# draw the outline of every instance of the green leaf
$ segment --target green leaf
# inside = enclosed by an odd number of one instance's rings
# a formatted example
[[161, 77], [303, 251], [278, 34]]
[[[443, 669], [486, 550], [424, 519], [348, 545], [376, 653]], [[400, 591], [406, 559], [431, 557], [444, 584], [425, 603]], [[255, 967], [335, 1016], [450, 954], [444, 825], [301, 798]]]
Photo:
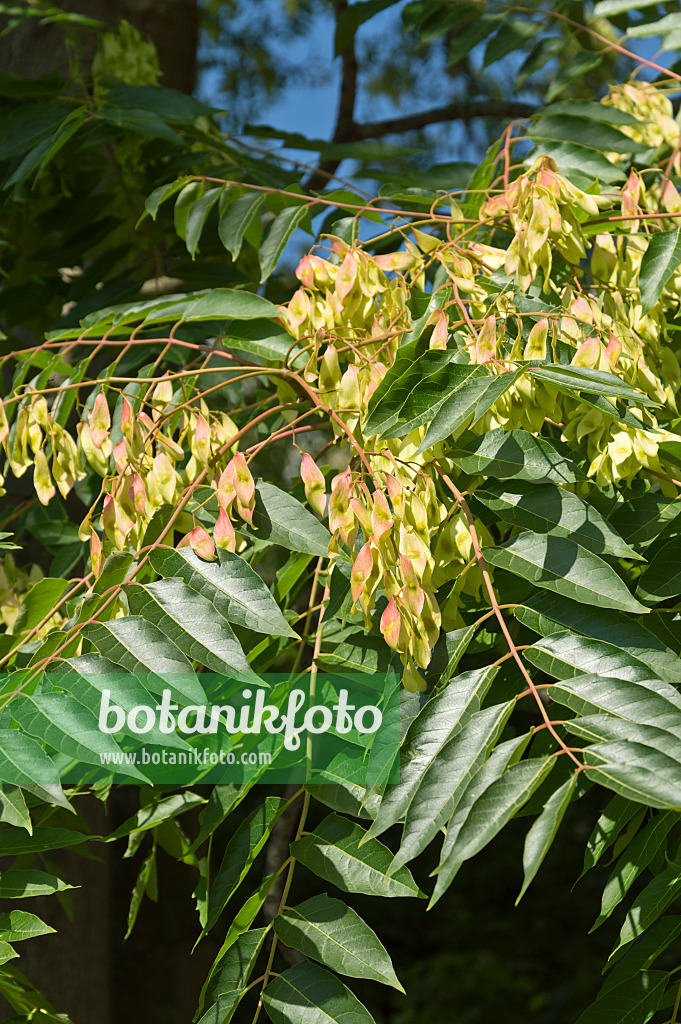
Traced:
[[61, 828], [35, 827], [32, 836], [25, 836], [23, 832], [10, 828], [0, 831], [0, 856], [18, 856], [24, 854], [30, 854], [77, 845], [88, 841], [93, 837], [75, 831]]
[[601, 0], [594, 6], [593, 16], [596, 18], [607, 18], [616, 16], [629, 11], [637, 11], [644, 8], [658, 5], [659, 0]]
[[602, 152], [612, 152], [629, 155], [646, 148], [644, 144], [637, 142], [625, 135], [614, 126], [601, 122], [593, 122], [587, 119], [564, 114], [554, 115], [549, 111], [548, 115], [537, 122], [533, 122], [528, 133], [529, 138], [538, 140], [547, 139], [562, 142], [574, 142]]
[[611, 567], [599, 557], [566, 537], [529, 534], [521, 534], [496, 547], [485, 548], [483, 553], [487, 562], [532, 582], [535, 586], [553, 591], [581, 603], [635, 613], [649, 611], [631, 595], [625, 584]]
[[32, 826], [30, 817], [22, 791], [19, 787], [6, 784], [0, 787], [0, 821], [16, 827], [25, 828], [28, 833], [32, 835]]
[[517, 905], [535, 876], [553, 842], [573, 794], [578, 776], [574, 774], [553, 793], [546, 802], [542, 811], [529, 830], [525, 841], [523, 857], [524, 879], [520, 893], [516, 901]]
[[540, 23], [519, 19], [507, 21], [497, 34], [489, 41], [485, 49], [483, 67], [487, 68], [513, 51], [521, 51], [527, 44], [541, 29]]
[[635, 898], [628, 912], [621, 930], [616, 951], [636, 938], [652, 925], [681, 892], [681, 862], [674, 861], [669, 863], [665, 869], [655, 876]]
[[414, 801], [421, 803], [419, 792], [434, 764], [445, 760], [447, 743], [454, 737], [460, 734], [463, 727], [480, 708], [483, 700], [497, 672], [497, 667], [489, 666], [460, 674], [442, 691], [427, 702], [410, 725], [405, 737], [400, 755], [400, 781], [394, 785], [388, 786], [384, 794], [375, 820], [367, 833], [368, 838], [378, 836], [394, 824], [403, 820]]
[[511, 479], [569, 484], [584, 479], [583, 474], [546, 439], [536, 437], [523, 430], [510, 430], [496, 429], [474, 438], [461, 447], [446, 451], [447, 456], [466, 473], [473, 475], [484, 475], [499, 479]]
[[19, 910], [15, 910], [0, 915], [0, 939], [7, 942], [22, 941], [28, 939], [55, 932], [55, 929], [43, 922], [34, 914]]
[[462, 863], [474, 856], [487, 845], [526, 802], [546, 777], [556, 763], [554, 757], [528, 759], [514, 764], [485, 790], [475, 803], [459, 832], [449, 857], [448, 871], [453, 878]]
[[331, 536], [326, 527], [294, 497], [271, 483], [260, 481], [256, 483], [255, 509], [253, 514], [254, 536], [279, 544], [288, 549], [326, 557]]
[[[608, 643], [567, 632], [552, 633], [528, 648], [525, 655], [532, 664], [559, 680], [589, 672], [605, 676], [616, 676], [636, 682], [649, 679], [652, 674], [642, 658], [637, 657], [622, 648], [619, 643]], [[667, 698], [678, 705], [679, 696], [673, 687], [667, 686], [664, 691]], [[660, 681], [657, 686], [665, 685]], [[617, 639], [610, 634], [612, 640]]]
[[458, 433], [466, 425], [472, 427], [518, 379], [524, 371], [520, 369], [516, 371], [494, 375], [488, 374], [480, 379], [470, 380], [457, 389], [455, 394], [447, 393], [440, 404], [432, 421], [416, 454], [420, 454], [441, 441]]
[[286, 801], [280, 797], [267, 797], [264, 802], [243, 821], [228, 843], [210, 892], [207, 921], [204, 931], [208, 931], [214, 926], [229, 900], [248, 873], [255, 859], [267, 840], [274, 825], [286, 806]]
[[128, 913], [127, 928], [124, 939], [129, 937], [134, 927], [145, 892], [149, 887], [153, 886], [156, 875], [156, 850], [153, 846], [143, 861], [131, 894], [131, 900]]
[[527, 529], [535, 533], [550, 533], [555, 536], [570, 537], [576, 542], [594, 553], [637, 559], [642, 557], [622, 540], [610, 523], [594, 507], [568, 491], [553, 484], [532, 484], [525, 482], [515, 481], [509, 484], [489, 482], [482, 488], [476, 488], [475, 498], [481, 501], [504, 522]]
[[188, 659], [198, 662], [215, 673], [249, 673], [248, 661], [237, 639], [227, 621], [221, 616], [215, 614], [214, 605], [181, 580], [172, 578], [145, 585], [129, 584], [124, 587], [131, 613], [154, 625], [177, 646]]
[[0, 782], [34, 789], [43, 800], [72, 811], [73, 809], [64, 795], [55, 764], [36, 741], [14, 729], [0, 729]]
[[281, 363], [288, 358], [288, 365], [300, 369], [307, 362], [299, 344], [295, 343], [288, 331], [269, 320], [253, 320], [230, 323], [220, 345], [227, 349], [233, 349], [256, 356], [261, 359]]
[[[621, 169], [609, 161], [605, 155], [595, 150], [573, 143], [560, 143], [547, 140], [542, 140], [535, 143], [535, 153], [549, 155], [556, 163], [558, 170], [579, 187], [588, 189], [594, 181], [613, 185], [623, 180], [625, 176]], [[586, 235], [603, 230], [603, 226], [583, 224], [582, 231]], [[596, 102], [595, 106], [603, 110], [615, 111], [615, 108], [607, 108]]]
[[49, 617], [68, 585], [68, 580], [45, 577], [34, 584], [23, 598], [19, 612], [14, 627], [14, 633], [17, 634], [32, 629], [37, 626], [45, 619]]
[[145, 685], [154, 692], [158, 692], [155, 685], [155, 679], [161, 678], [164, 684], [191, 703], [196, 704], [205, 703], [205, 695], [199, 682], [192, 672], [191, 665], [177, 647], [153, 624], [138, 616], [129, 616], [104, 623], [94, 623], [83, 628], [83, 636], [92, 642], [100, 654], [132, 674], [146, 676]]
[[450, 632], [441, 632], [437, 642], [432, 652], [431, 660], [427, 671], [428, 677], [434, 680], [437, 687], [442, 688], [448, 683], [454, 674], [476, 631], [477, 625], [473, 624]]
[[212, 789], [206, 806], [199, 816], [200, 829], [198, 834], [186, 853], [193, 853], [206, 839], [210, 837], [213, 833], [245, 796], [249, 790], [248, 786], [226, 784], [216, 786]]
[[546, 92], [546, 102], [551, 103], [575, 79], [585, 75], [599, 65], [603, 59], [603, 53], [582, 51], [561, 65], [557, 73]]
[[650, 236], [648, 246], [642, 258], [639, 274], [639, 286], [642, 305], [644, 313], [651, 309], [657, 302], [665, 286], [681, 262], [681, 225], [675, 229], [667, 232], [658, 232]]
[[338, 978], [312, 962], [304, 962], [288, 969], [268, 984], [263, 991], [263, 1004], [273, 1024], [374, 1024], [372, 1016], [347, 987]]
[[593, 931], [609, 918], [613, 911], [626, 895], [635, 880], [657, 854], [670, 830], [678, 819], [674, 813], [663, 813], [654, 816], [625, 849], [612, 871], [603, 891], [600, 913], [591, 929]]
[[193, 203], [188, 212], [185, 231], [185, 241], [188, 252], [194, 259], [207, 218], [223, 190], [223, 185], [209, 190]]
[[494, 14], [480, 14], [464, 27], [450, 36], [448, 66], [451, 67], [459, 63], [476, 46], [491, 35], [505, 18], [504, 14], [496, 13]]
[[69, 694], [53, 692], [39, 695], [19, 695], [13, 699], [11, 707], [13, 718], [26, 733], [37, 738], [73, 760], [102, 767], [102, 755], [115, 755], [121, 758], [121, 763], [116, 761], [117, 767], [121, 772], [146, 783], [145, 776], [132, 765], [122, 762], [121, 749], [112, 736], [100, 731], [97, 718]]
[[587, 843], [583, 868], [580, 878], [588, 871], [598, 863], [604, 853], [615, 841], [627, 824], [641, 815], [641, 806], [618, 795], [611, 799], [595, 825]]
[[637, 972], [621, 984], [608, 990], [593, 1003], [578, 1019], [577, 1024], [645, 1024], [653, 1015], [655, 1011], [661, 1004], [669, 978], [668, 973], [661, 971]]
[[254, 631], [275, 636], [297, 636], [285, 620], [276, 602], [261, 578], [242, 557], [236, 554], [224, 551], [219, 551], [219, 562], [205, 562], [189, 547], [178, 549], [158, 548], [150, 551], [150, 560], [154, 570], [164, 577], [178, 577], [188, 586], [213, 604], [214, 608], [223, 618]]
[[27, 898], [37, 896], [46, 896], [69, 889], [76, 888], [45, 872], [36, 870], [22, 870], [12, 869], [4, 872], [0, 878], [0, 898]]
[[547, 365], [529, 367], [529, 371], [534, 377], [564, 389], [593, 394], [627, 399], [638, 405], [653, 406], [660, 404], [613, 374], [603, 371], [580, 367], [547, 364]]
[[107, 837], [106, 841], [111, 842], [134, 833], [147, 831], [166, 821], [172, 820], [189, 810], [205, 803], [204, 798], [192, 792], [185, 791], [173, 794], [165, 798], [158, 798], [153, 802], [143, 807], [134, 815], [128, 819]]
[[[262, 907], [274, 883], [279, 876], [279, 872], [275, 872], [266, 877], [238, 912], [230, 925], [227, 934], [206, 982], [205, 991], [209, 986], [212, 980], [213, 972], [222, 960], [227, 952], [237, 941], [242, 934], [248, 930]], [[203, 997], [201, 1003], [203, 1006]]]
[[488, 789], [490, 785], [501, 777], [511, 763], [515, 763], [522, 755], [531, 737], [531, 732], [511, 739], [497, 745], [488, 759], [472, 777], [447, 827], [439, 864], [435, 871], [436, 885], [428, 907], [432, 907], [441, 897], [453, 880], [458, 870], [458, 864], [455, 853], [456, 841], [460, 831], [480, 796]]
[[341, 901], [321, 894], [297, 906], [284, 909], [274, 920], [274, 931], [282, 942], [341, 974], [378, 981], [404, 992], [396, 976], [389, 955], [376, 935], [357, 913]]
[[250, 191], [233, 200], [229, 192], [225, 192], [220, 200], [220, 206], [218, 232], [220, 240], [229, 253], [234, 261], [239, 257], [245, 234], [253, 219], [260, 210], [264, 202], [264, 194], [257, 191]]
[[417, 340], [402, 347], [398, 352], [394, 363], [390, 368], [371, 397], [368, 407], [368, 417], [364, 427], [365, 436], [379, 435], [383, 437], [402, 436], [433, 417], [444, 399], [443, 388], [451, 396], [456, 397], [457, 390], [471, 381], [488, 377], [485, 367], [451, 364], [455, 351], [429, 350], [418, 355], [422, 344]]
[[275, 270], [281, 256], [292, 234], [303, 222], [309, 214], [308, 204], [301, 206], [291, 206], [282, 211], [271, 223], [268, 228], [262, 242], [259, 255], [261, 272], [260, 283], [265, 282]]
[[[126, 713], [126, 721], [121, 731], [138, 741], [140, 735], [127, 727], [127, 715], [141, 705], [154, 707], [156, 700], [134, 675], [122, 673], [120, 668], [107, 660], [96, 655], [84, 655], [76, 658], [71, 658], [57, 664], [52, 679], [53, 683], [66, 691], [98, 718], [101, 706], [103, 690], [109, 690], [111, 703], [120, 706]], [[150, 744], [176, 749], [189, 750], [189, 744], [174, 733], [162, 733], [155, 724], [145, 735]]]
[[211, 1004], [197, 1024], [228, 1024], [239, 1002], [243, 996], [265, 938], [268, 933], [268, 928], [257, 928], [243, 933], [215, 966], [205, 993], [204, 1003]]
[[659, 20], [652, 22], [638, 23], [628, 28], [627, 35], [631, 38], [641, 38], [653, 36], [664, 36], [669, 32], [675, 32], [681, 29], [681, 14], [677, 13], [667, 15]]
[[251, 292], [227, 288], [217, 288], [190, 303], [185, 310], [182, 319], [187, 322], [206, 320], [246, 320], [280, 316], [278, 307], [263, 297]]
[[638, 597], [653, 604], [681, 594], [681, 535], [672, 538], [656, 547], [652, 558], [639, 579], [636, 593]]
[[145, 201], [145, 209], [155, 221], [161, 204], [179, 191], [187, 184], [187, 177], [182, 177], [174, 181], [161, 185], [152, 191]]
[[517, 93], [535, 72], [539, 70], [550, 60], [558, 56], [566, 46], [568, 41], [564, 36], [546, 36], [538, 41], [532, 49], [515, 76], [514, 88]]
[[415, 857], [423, 851], [453, 814], [473, 775], [481, 767], [498, 738], [515, 705], [512, 701], [476, 712], [463, 726], [461, 732], [450, 737], [432, 764], [428, 766], [420, 782], [417, 800], [413, 801], [405, 813], [405, 824], [400, 847], [391, 864], [391, 872]]
[[[613, 956], [607, 966], [610, 970], [602, 987], [599, 996], [634, 976], [641, 969], [648, 968], [673, 941], [681, 930], [681, 916], [666, 915], [651, 928], [626, 952]], [[616, 959], [616, 966], [612, 966]]]
[[535, 120], [559, 114], [564, 114], [613, 125], [621, 125], [636, 126], [641, 123], [637, 118], [625, 111], [595, 101], [573, 100], [566, 100], [540, 108], [531, 118]]
[[20, 955], [6, 942], [0, 940], [0, 964], [3, 964], [14, 958], [16, 958]]
[[387, 872], [392, 858], [391, 851], [376, 839], [367, 839], [364, 829], [345, 818], [331, 813], [311, 832], [291, 844], [291, 853], [293, 857], [320, 877], [347, 892], [356, 892], [385, 897], [422, 896], [409, 870], [405, 866], [388, 878]]
[[[586, 748], [584, 755], [588, 777], [628, 799], [661, 809], [681, 810], [681, 763], [651, 746], [625, 739], [620, 741], [599, 743]], [[628, 731], [636, 739], [637, 732], [629, 727]], [[620, 730], [626, 732], [626, 726]]]
[[[566, 628], [573, 633], [581, 633], [605, 644], [599, 648], [604, 655], [607, 651], [615, 659], [613, 664], [622, 665], [623, 656], [631, 666], [641, 663], [641, 679], [645, 673], [645, 666], [652, 670], [653, 674], [675, 684], [681, 675], [681, 659], [651, 632], [621, 611], [612, 611], [607, 608], [589, 608], [559, 595], [539, 592], [513, 611], [520, 622], [544, 636], [553, 633], [559, 633], [561, 628]], [[584, 666], [584, 658], [579, 653], [571, 656], [570, 664]], [[578, 637], [575, 642], [580, 646], [584, 642]], [[613, 651], [613, 646], [621, 651]]]
[[366, 633], [362, 628], [334, 630], [334, 624], [329, 624], [324, 633], [324, 642], [319, 658], [319, 663], [327, 667], [342, 668], [346, 671], [372, 674], [388, 672], [393, 653], [387, 646], [382, 637]]

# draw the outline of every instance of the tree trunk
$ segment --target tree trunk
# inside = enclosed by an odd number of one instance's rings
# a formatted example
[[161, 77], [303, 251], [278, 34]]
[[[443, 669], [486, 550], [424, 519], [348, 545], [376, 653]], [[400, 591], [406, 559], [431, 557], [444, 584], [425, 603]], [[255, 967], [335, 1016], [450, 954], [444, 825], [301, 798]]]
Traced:
[[[61, 0], [60, 5], [63, 9], [100, 20], [114, 29], [121, 19], [126, 19], [154, 41], [158, 51], [162, 74], [161, 85], [191, 94], [195, 84], [199, 17], [197, 0]], [[40, 25], [41, 18], [26, 18], [22, 25], [0, 39], [0, 69], [31, 80], [53, 71], [65, 71], [67, 67], [67, 54], [62, 26], [52, 24]], [[93, 58], [97, 37], [91, 32], [79, 32], [79, 57], [87, 63]]]

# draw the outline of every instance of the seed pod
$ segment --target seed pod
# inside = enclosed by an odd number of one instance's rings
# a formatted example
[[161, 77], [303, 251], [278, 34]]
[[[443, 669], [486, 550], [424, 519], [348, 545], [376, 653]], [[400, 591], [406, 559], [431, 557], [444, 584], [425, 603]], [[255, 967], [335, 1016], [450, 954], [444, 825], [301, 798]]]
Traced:
[[413, 566], [410, 560], [404, 556], [400, 556], [400, 561], [402, 577], [404, 584], [402, 594], [405, 603], [415, 618], [420, 618], [423, 609], [425, 597], [424, 592], [420, 585]]
[[524, 351], [524, 360], [544, 360], [546, 357], [546, 343], [548, 332], [548, 318], [543, 318], [536, 322], [530, 331], [527, 344]]
[[44, 506], [48, 505], [51, 498], [55, 496], [56, 491], [53, 485], [46, 456], [42, 449], [36, 453], [34, 466], [33, 481], [35, 490], [39, 500]]
[[151, 398], [151, 403], [153, 408], [158, 410], [163, 411], [167, 405], [171, 402], [173, 394], [173, 386], [171, 380], [165, 379], [159, 382], [154, 389]]
[[240, 516], [251, 525], [253, 525], [253, 512], [255, 505], [255, 483], [242, 453], [238, 453], [233, 457], [234, 473], [234, 485], [236, 493], [237, 507]]
[[609, 364], [610, 370], [614, 371], [621, 353], [622, 351], [622, 344], [611, 331], [610, 333], [609, 342], [605, 354]]
[[122, 398], [120, 424], [121, 432], [124, 438], [132, 439], [135, 422], [134, 420], [132, 407], [124, 395]]
[[475, 360], [477, 363], [484, 364], [495, 358], [497, 345], [496, 319], [493, 314], [486, 318], [477, 338], [475, 345]]
[[77, 480], [83, 479], [86, 475], [84, 470], [80, 467], [78, 460], [78, 448], [70, 434], [55, 424], [53, 430], [53, 452], [52, 475], [62, 497], [66, 497]]
[[375, 491], [373, 495], [373, 507], [371, 519], [374, 540], [378, 543], [384, 535], [392, 529], [393, 522], [387, 500], [382, 491]]
[[360, 551], [352, 567], [351, 574], [351, 590], [353, 605], [355, 605], [375, 567], [376, 563], [375, 551], [372, 549], [371, 544], [368, 540]]
[[405, 251], [401, 251], [390, 254], [386, 254], [374, 257], [375, 264], [383, 271], [400, 271], [416, 267], [421, 261], [419, 256]]
[[211, 440], [210, 429], [204, 417], [199, 413], [192, 425], [194, 430], [190, 432], [190, 447], [191, 451], [198, 463], [205, 467], [210, 455], [210, 442]]
[[429, 345], [430, 349], [438, 350], [442, 350], [446, 349], [448, 336], [448, 326], [446, 314], [443, 310], [438, 310], [433, 313], [430, 320], [435, 322], [434, 329], [431, 336]]
[[185, 453], [183, 448], [179, 445], [171, 438], [165, 435], [161, 432], [157, 432], [154, 436], [157, 443], [163, 447], [166, 451], [176, 459], [180, 459], [184, 458]]
[[423, 692], [427, 689], [425, 681], [413, 664], [408, 660], [403, 672], [402, 681], [405, 689], [409, 692]]
[[221, 508], [219, 514], [213, 533], [214, 540], [217, 547], [225, 549], [234, 553], [236, 546], [236, 536], [233, 525], [225, 509]]
[[325, 480], [321, 471], [312, 457], [307, 452], [302, 454], [300, 474], [303, 482], [306, 499], [310, 505], [320, 516], [324, 516], [326, 504]]
[[217, 487], [217, 497], [220, 507], [227, 511], [236, 497], [235, 482], [235, 470], [233, 461], [232, 459], [220, 476]]
[[335, 293], [337, 297], [342, 303], [351, 292], [357, 277], [357, 265], [354, 254], [349, 248], [336, 276], [335, 287]]
[[341, 380], [341, 376], [337, 353], [333, 345], [328, 345], [320, 364], [319, 371], [319, 382], [320, 398], [328, 405], [333, 408], [336, 400], [336, 393]]
[[128, 491], [129, 499], [132, 506], [138, 515], [144, 515], [146, 507], [146, 491], [144, 482], [140, 474], [136, 472], [130, 485]]
[[[109, 464], [108, 457], [113, 449], [109, 440], [103, 442], [101, 449], [95, 446], [92, 440], [91, 430], [89, 424], [85, 422], [80, 422], [78, 426], [80, 449], [88, 464], [102, 477], [106, 476], [109, 471]], [[124, 446], [124, 441], [119, 442]]]
[[92, 570], [96, 579], [100, 575], [102, 564], [102, 544], [96, 532], [92, 530], [89, 540], [90, 550], [90, 554]]
[[600, 341], [597, 337], [593, 336], [586, 339], [579, 348], [576, 354], [571, 361], [571, 365], [589, 368], [593, 368], [597, 366], [600, 359], [601, 351]]
[[401, 616], [394, 599], [391, 597], [381, 617], [380, 624], [380, 630], [386, 642], [392, 649], [397, 650], [399, 647], [400, 636], [402, 628], [402, 621]]
[[285, 314], [287, 318], [289, 327], [294, 336], [299, 337], [301, 333], [297, 330], [304, 325], [309, 318], [311, 312], [310, 301], [305, 291], [301, 288], [296, 291], [288, 304], [288, 307], [284, 307]]
[[174, 500], [177, 486], [177, 476], [172, 464], [166, 454], [162, 452], [155, 456], [153, 463], [153, 473], [158, 485], [163, 500], [168, 504], [172, 504]]
[[5, 444], [9, 434], [9, 426], [4, 404], [0, 398], [0, 444]]
[[350, 506], [350, 469], [334, 478], [329, 503], [329, 528], [332, 533], [339, 533], [343, 541], [347, 544], [351, 534], [355, 528], [355, 522], [354, 515]]
[[184, 537], [178, 546], [178, 548], [189, 545], [203, 560], [210, 561], [215, 561], [215, 546], [212, 539], [203, 527], [197, 525], [193, 530]]
[[88, 420], [90, 436], [93, 444], [95, 448], [99, 449], [104, 441], [108, 438], [111, 425], [109, 409], [104, 395], [101, 391], [96, 397], [93, 408]]

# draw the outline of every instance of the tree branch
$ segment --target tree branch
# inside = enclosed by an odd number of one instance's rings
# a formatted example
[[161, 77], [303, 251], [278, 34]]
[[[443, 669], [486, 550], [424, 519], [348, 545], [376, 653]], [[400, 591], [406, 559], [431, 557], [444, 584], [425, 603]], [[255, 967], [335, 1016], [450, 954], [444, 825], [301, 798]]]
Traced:
[[[357, 89], [357, 78], [358, 70], [354, 36], [342, 52], [342, 72], [339, 103], [335, 130], [331, 142], [338, 143], [353, 141], [354, 117]], [[329, 159], [321, 162], [306, 183], [306, 187], [312, 190], [321, 190], [333, 176], [341, 161], [340, 159]], [[333, 0], [334, 11], [337, 25], [342, 14], [348, 7], [348, 0]]]
[[[353, 106], [356, 87], [356, 62], [353, 54], [354, 76], [352, 83], [352, 100], [341, 91], [338, 122], [332, 142], [355, 142], [418, 129], [434, 123], [450, 121], [469, 122], [481, 117], [492, 117], [500, 119], [529, 118], [538, 108], [534, 105], [518, 101], [490, 100], [461, 101], [411, 115], [407, 115], [372, 123], [359, 124], [347, 120]], [[322, 161], [307, 183], [308, 189], [319, 190], [324, 186], [337, 170], [341, 160], [337, 159]]]
[[491, 100], [455, 102], [448, 105], [412, 115], [404, 116], [373, 123], [353, 125], [351, 135], [352, 142], [370, 138], [376, 138], [389, 134], [396, 134], [421, 128], [433, 123], [456, 120], [468, 122], [479, 117], [493, 117], [503, 119], [527, 118], [533, 114], [537, 108], [531, 104], [515, 101]]

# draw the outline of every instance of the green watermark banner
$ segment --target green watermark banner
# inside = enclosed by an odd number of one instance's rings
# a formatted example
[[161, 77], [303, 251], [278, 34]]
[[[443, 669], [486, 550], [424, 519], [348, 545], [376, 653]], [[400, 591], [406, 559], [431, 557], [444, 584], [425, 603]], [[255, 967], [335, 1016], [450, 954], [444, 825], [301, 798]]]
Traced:
[[65, 784], [125, 783], [173, 785], [268, 782], [373, 787], [399, 780], [400, 706], [399, 677], [392, 672], [384, 675], [319, 673], [312, 681], [308, 672], [297, 677], [269, 675], [236, 678], [215, 674], [138, 675], [117, 669], [109, 673], [75, 669], [66, 661], [63, 669], [46, 674], [35, 691], [12, 698], [12, 727], [41, 740], [46, 760], [35, 759], [36, 782], [46, 786], [58, 780]]

